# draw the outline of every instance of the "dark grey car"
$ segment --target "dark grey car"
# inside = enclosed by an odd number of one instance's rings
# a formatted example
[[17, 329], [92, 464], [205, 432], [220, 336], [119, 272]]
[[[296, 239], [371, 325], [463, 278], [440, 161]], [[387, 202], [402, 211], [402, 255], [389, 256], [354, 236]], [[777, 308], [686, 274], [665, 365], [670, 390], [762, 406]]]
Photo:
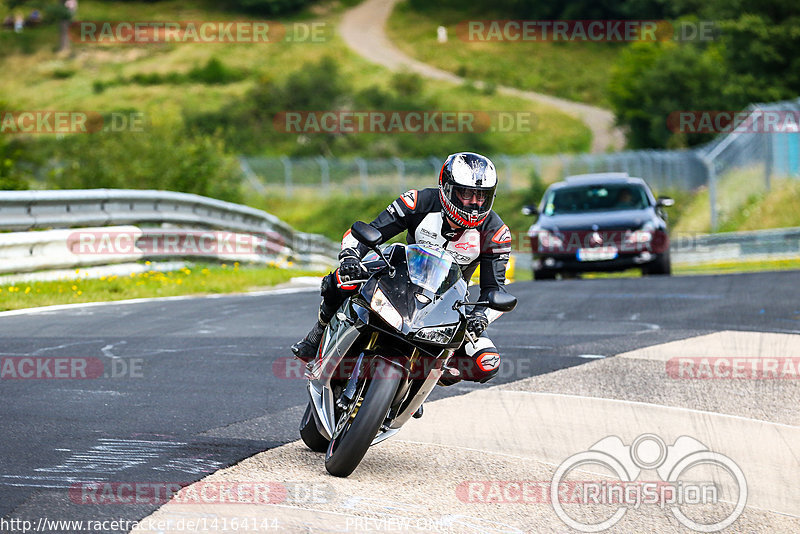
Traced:
[[528, 232], [533, 253], [533, 273], [535, 279], [552, 279], [558, 274], [569, 276], [576, 273], [596, 271], [619, 271], [638, 266], [644, 275], [669, 275], [671, 271], [667, 217], [662, 208], [673, 205], [673, 199], [666, 197], [656, 199], [644, 180], [621, 173], [598, 173], [572, 176], [550, 186], [543, 196], [539, 207], [525, 206], [523, 213], [539, 216]]

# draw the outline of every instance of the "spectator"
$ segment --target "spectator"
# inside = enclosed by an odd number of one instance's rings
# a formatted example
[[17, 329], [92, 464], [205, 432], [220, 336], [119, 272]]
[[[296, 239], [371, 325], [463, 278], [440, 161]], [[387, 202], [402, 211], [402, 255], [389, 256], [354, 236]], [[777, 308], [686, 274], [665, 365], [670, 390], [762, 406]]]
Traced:
[[17, 33], [21, 33], [23, 28], [24, 22], [24, 18], [22, 14], [18, 12], [15, 16], [14, 21], [14, 31]]

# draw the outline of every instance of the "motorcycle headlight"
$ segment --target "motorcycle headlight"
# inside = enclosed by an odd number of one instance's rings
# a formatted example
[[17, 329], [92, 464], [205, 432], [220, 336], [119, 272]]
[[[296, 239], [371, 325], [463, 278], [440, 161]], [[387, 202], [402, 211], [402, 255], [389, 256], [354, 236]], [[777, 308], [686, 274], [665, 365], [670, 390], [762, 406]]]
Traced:
[[451, 326], [431, 327], [422, 329], [415, 334], [414, 338], [420, 340], [436, 344], [444, 345], [450, 342], [457, 331], [458, 325], [449, 325]]
[[370, 305], [373, 310], [385, 321], [399, 331], [402, 330], [403, 322], [402, 316], [397, 311], [387, 298], [380, 288], [376, 288], [375, 292], [372, 297]]

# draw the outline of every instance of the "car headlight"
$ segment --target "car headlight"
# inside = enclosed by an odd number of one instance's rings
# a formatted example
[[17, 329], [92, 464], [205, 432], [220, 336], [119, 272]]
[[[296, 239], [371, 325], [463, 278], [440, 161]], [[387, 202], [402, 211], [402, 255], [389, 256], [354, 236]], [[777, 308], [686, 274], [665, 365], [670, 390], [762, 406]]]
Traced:
[[451, 325], [449, 326], [422, 328], [414, 337], [419, 340], [426, 341], [431, 343], [444, 345], [450, 342], [457, 330], [458, 325]]
[[563, 248], [563, 243], [562, 239], [553, 233], [547, 230], [539, 230], [537, 237], [538, 237], [539, 249], [546, 249], [550, 250], [555, 249], [559, 249]]
[[646, 244], [652, 241], [653, 235], [651, 231], [642, 229], [631, 232], [626, 233], [625, 241], [627, 245]]
[[372, 297], [370, 305], [373, 310], [385, 321], [399, 331], [402, 330], [403, 320], [401, 316], [387, 298], [380, 288], [376, 288], [375, 292]]

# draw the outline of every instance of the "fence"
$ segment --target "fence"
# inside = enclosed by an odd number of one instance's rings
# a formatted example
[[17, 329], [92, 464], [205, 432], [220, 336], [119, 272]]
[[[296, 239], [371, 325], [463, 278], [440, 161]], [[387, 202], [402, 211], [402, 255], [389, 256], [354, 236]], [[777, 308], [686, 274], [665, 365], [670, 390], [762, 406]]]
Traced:
[[[592, 172], [624, 172], [644, 178], [656, 191], [672, 190], [695, 191], [702, 187], [708, 187], [709, 201], [709, 228], [716, 231], [722, 221], [729, 219], [755, 195], [762, 195], [771, 188], [775, 179], [800, 177], [800, 132], [796, 126], [800, 111], [800, 99], [791, 101], [751, 105], [745, 112], [757, 117], [759, 113], [776, 112], [794, 118], [794, 123], [767, 133], [746, 125], [742, 130], [720, 135], [717, 139], [696, 149], [674, 150], [642, 150], [603, 154], [565, 154], [550, 156], [531, 155], [525, 156], [496, 155], [492, 158], [498, 169], [502, 187], [509, 191], [529, 188], [534, 171], [548, 184], [570, 175]], [[442, 155], [423, 159], [365, 159], [297, 158], [241, 157], [240, 162], [250, 187], [259, 193], [278, 193], [290, 195], [303, 191], [382, 193], [395, 193], [411, 188], [429, 187], [438, 174], [443, 159]]]

